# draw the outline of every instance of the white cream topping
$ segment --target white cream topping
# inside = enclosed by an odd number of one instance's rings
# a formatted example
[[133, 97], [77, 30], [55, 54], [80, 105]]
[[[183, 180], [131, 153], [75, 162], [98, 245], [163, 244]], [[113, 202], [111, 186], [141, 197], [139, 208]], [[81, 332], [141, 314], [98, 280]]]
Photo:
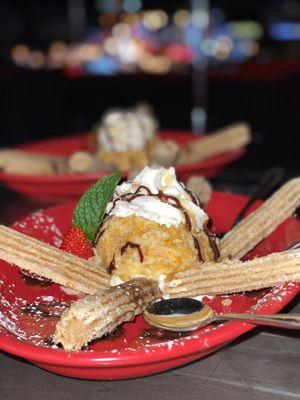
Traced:
[[98, 134], [98, 140], [99, 144], [104, 150], [116, 152], [126, 151], [136, 149], [143, 149], [146, 145], [148, 140], [149, 140], [154, 136], [156, 128], [156, 124], [151, 121], [151, 117], [141, 113], [137, 113], [130, 111], [115, 110], [107, 113], [102, 120], [101, 127]]
[[174, 197], [186, 211], [191, 221], [193, 227], [195, 231], [201, 230], [208, 217], [201, 207], [193, 202], [190, 194], [185, 190], [184, 186], [177, 181], [174, 168], [165, 169], [165, 168], [154, 169], [145, 167], [132, 183], [126, 182], [118, 186], [114, 195], [113, 201], [108, 204], [106, 210], [107, 214], [119, 217], [127, 217], [133, 215], [147, 219], [168, 227], [175, 226], [186, 223], [186, 219], [183, 211], [176, 207], [175, 203], [170, 204], [148, 194], [145, 189], [141, 189], [143, 196], [136, 197], [129, 201], [120, 197], [126, 194], [130, 195], [136, 192], [139, 187], [145, 186], [153, 196], [161, 192], [165, 195]]

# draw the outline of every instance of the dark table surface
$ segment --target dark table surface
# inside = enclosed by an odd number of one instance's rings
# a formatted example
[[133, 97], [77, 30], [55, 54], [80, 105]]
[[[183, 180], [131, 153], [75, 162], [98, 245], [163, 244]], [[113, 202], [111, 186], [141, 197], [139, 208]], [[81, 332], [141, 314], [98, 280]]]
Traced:
[[[231, 400], [240, 399], [246, 400], [293, 399], [300, 399], [300, 385], [299, 376], [300, 358], [299, 345], [300, 333], [296, 331], [287, 331], [268, 328], [257, 328], [216, 353], [193, 363], [173, 370], [149, 377], [123, 381], [84, 381], [59, 376], [40, 369], [21, 359], [0, 352], [0, 399], [15, 400], [23, 399], [40, 400], [56, 399], [63, 400], [99, 399], [103, 398], [107, 400], [141, 398], [145, 400], [158, 398], [159, 399]], [[39, 203], [2, 190], [0, 194], [0, 223], [9, 224], [31, 212], [45, 206]], [[253, 190], [257, 176], [249, 180], [246, 185], [236, 178], [236, 169], [230, 170], [214, 180], [214, 187], [247, 193]], [[282, 311], [300, 313], [300, 305], [298, 297]], [[244, 173], [239, 169], [239, 178]]]

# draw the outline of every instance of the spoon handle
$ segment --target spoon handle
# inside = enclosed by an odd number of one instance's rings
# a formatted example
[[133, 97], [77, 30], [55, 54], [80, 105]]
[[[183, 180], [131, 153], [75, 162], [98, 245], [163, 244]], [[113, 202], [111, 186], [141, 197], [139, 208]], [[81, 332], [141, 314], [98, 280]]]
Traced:
[[255, 191], [250, 197], [248, 201], [240, 212], [237, 216], [232, 225], [231, 229], [239, 223], [243, 218], [245, 213], [255, 201], [259, 199], [263, 199], [269, 196], [274, 190], [282, 181], [284, 177], [284, 172], [283, 168], [279, 167], [275, 167], [266, 171], [261, 180], [258, 187]]
[[226, 314], [218, 316], [216, 320], [229, 320], [240, 321], [260, 325], [270, 326], [289, 329], [300, 329], [300, 314], [288, 314], [266, 315], [260, 315], [248, 314]]

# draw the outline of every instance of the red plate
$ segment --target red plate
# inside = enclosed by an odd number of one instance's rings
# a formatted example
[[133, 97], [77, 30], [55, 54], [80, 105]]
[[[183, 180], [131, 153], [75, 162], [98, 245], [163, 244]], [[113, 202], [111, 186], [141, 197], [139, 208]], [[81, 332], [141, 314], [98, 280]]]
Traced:
[[[91, 173], [72, 175], [50, 176], [31, 176], [6, 174], [0, 172], [0, 178], [8, 188], [16, 192], [32, 197], [49, 201], [64, 201], [72, 199], [76, 199], [81, 195], [97, 180], [108, 173]], [[20, 146], [20, 148], [35, 152], [59, 155], [69, 155], [76, 151], [81, 149], [88, 150], [89, 144], [89, 134], [75, 136], [51, 139]], [[221, 172], [225, 165], [238, 159], [244, 155], [245, 149], [226, 153], [215, 156], [201, 162], [187, 164], [178, 166], [177, 171], [182, 180], [187, 179], [190, 175], [197, 174], [210, 178]], [[175, 140], [178, 144], [184, 145], [198, 138], [189, 132], [175, 131], [164, 131], [159, 136], [163, 139], [170, 139]]]
[[[247, 331], [253, 329], [253, 325], [244, 323], [233, 323], [215, 324], [194, 332], [189, 336], [173, 339], [147, 337], [145, 329], [150, 328], [140, 316], [134, 321], [123, 325], [124, 332], [120, 336], [113, 339], [99, 340], [92, 344], [91, 351], [71, 352], [33, 345], [39, 344], [53, 332], [55, 319], [51, 318], [37, 317], [20, 314], [20, 308], [25, 302], [42, 301], [70, 301], [70, 297], [63, 292], [58, 285], [30, 287], [23, 282], [18, 269], [0, 261], [0, 322], [6, 326], [8, 330], [0, 329], [0, 349], [26, 359], [40, 367], [63, 375], [86, 379], [124, 379], [149, 375], [176, 367], [208, 355]], [[253, 292], [249, 294], [229, 296], [220, 296], [213, 299], [203, 298], [218, 312], [243, 312], [250, 309], [256, 313], [275, 313], [279, 311], [295, 297], [299, 289], [297, 284], [289, 283], [269, 290]], [[55, 245], [59, 245], [63, 235], [70, 225], [74, 204], [54, 207], [29, 216], [15, 225], [16, 229]], [[246, 197], [220, 192], [215, 192], [207, 209], [218, 231], [226, 230], [246, 201]], [[290, 218], [256, 248], [250, 256], [262, 255], [275, 251], [279, 251], [300, 239], [300, 222], [294, 218]]]

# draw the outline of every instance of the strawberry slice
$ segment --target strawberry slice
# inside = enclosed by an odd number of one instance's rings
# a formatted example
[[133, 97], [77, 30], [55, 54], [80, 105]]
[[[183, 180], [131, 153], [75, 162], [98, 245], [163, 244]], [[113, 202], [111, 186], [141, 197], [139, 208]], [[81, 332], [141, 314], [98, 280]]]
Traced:
[[91, 246], [86, 237], [83, 231], [78, 227], [72, 226], [67, 232], [63, 240], [63, 242], [60, 248], [65, 251], [73, 254], [77, 256], [85, 259], [89, 259], [90, 257], [94, 256]]

